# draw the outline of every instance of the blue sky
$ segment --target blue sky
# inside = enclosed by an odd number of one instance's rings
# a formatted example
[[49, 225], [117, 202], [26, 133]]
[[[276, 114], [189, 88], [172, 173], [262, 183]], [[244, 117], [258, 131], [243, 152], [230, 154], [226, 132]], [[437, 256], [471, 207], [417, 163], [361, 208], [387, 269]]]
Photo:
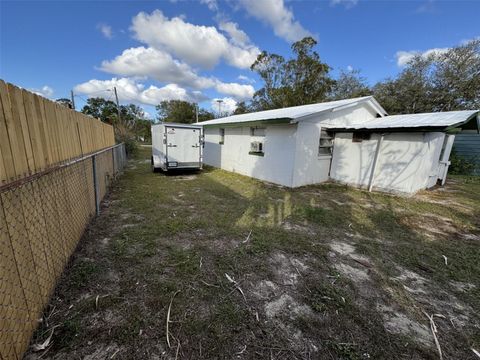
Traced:
[[117, 86], [122, 103], [134, 102], [143, 106], [150, 115], [155, 115], [154, 105], [162, 100], [179, 99], [197, 102], [209, 109], [217, 98], [224, 99], [224, 108], [233, 109], [236, 102], [250, 98], [262, 82], [249, 69], [249, 65], [261, 49], [290, 57], [290, 44], [308, 34], [318, 39], [317, 50], [323, 60], [333, 67], [333, 74], [351, 67], [359, 69], [371, 84], [397, 73], [414, 52], [440, 51], [480, 35], [480, 28], [476, 26], [480, 12], [480, 1], [441, 1], [437, 0], [405, 1], [336, 0], [316, 1], [253, 0], [145, 1], [2, 1], [0, 5], [0, 77], [19, 86], [33, 90], [53, 99], [69, 96], [71, 88], [76, 94], [77, 109], [88, 96], [112, 97], [111, 87]]

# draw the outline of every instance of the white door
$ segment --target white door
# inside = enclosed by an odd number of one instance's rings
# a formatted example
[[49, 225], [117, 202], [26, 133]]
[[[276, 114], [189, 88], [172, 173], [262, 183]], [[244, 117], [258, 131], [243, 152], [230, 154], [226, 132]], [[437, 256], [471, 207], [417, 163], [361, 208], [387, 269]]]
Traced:
[[185, 166], [198, 166], [200, 161], [200, 129], [185, 128], [167, 127], [166, 131], [167, 133], [166, 140], [168, 163], [176, 162], [178, 167]]

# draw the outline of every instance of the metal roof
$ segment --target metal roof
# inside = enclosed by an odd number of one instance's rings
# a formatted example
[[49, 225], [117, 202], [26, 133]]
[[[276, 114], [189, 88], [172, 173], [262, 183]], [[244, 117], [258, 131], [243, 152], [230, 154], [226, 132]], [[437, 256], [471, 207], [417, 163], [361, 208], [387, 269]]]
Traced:
[[181, 128], [196, 128], [194, 129], [201, 128], [201, 126], [196, 123], [189, 123], [191, 124], [183, 123], [165, 122], [161, 122], [159, 123], [150, 125], [153, 127], [154, 126], [163, 126]]
[[455, 111], [447, 112], [425, 113], [415, 114], [395, 115], [387, 116], [360, 123], [348, 125], [349, 126], [329, 125], [324, 126], [333, 130], [364, 130], [387, 129], [412, 128], [445, 128], [458, 126], [466, 123], [473, 119], [475, 115], [479, 115], [479, 110], [469, 110], [467, 111]]
[[263, 111], [236, 115], [200, 122], [198, 124], [203, 126], [208, 125], [234, 124], [258, 121], [279, 120], [288, 119], [292, 122], [296, 122], [302, 118], [312, 115], [328, 111], [339, 110], [343, 108], [357, 105], [357, 104], [365, 102], [370, 104], [373, 108], [383, 116], [386, 115], [386, 111], [381, 107], [381, 105], [371, 96], [357, 98], [347, 99], [336, 101], [327, 102], [291, 107]]

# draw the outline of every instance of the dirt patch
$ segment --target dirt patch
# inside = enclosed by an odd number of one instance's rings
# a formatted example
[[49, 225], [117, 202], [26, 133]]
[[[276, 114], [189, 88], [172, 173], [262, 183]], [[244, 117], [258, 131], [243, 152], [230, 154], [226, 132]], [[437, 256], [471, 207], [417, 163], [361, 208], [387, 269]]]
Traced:
[[428, 327], [411, 319], [401, 312], [393, 309], [392, 307], [384, 305], [378, 305], [377, 308], [384, 318], [385, 329], [391, 333], [404, 335], [412, 338], [419, 342], [423, 345], [429, 347], [433, 345], [433, 337]]

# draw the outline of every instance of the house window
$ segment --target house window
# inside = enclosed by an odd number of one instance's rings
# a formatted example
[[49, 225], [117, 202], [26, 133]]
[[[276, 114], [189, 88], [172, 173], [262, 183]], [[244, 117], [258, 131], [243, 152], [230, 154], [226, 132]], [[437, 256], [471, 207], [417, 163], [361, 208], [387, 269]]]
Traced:
[[219, 144], [223, 145], [224, 144], [225, 136], [225, 130], [224, 128], [220, 128], [219, 131], [219, 135], [220, 139], [219, 140]]
[[319, 145], [319, 149], [318, 154], [321, 155], [330, 155], [332, 154], [333, 144], [333, 135], [325, 130], [321, 130]]
[[364, 132], [354, 132], [352, 138], [352, 142], [361, 142], [364, 140], [370, 140], [370, 133]]
[[251, 127], [250, 130], [250, 134], [253, 138], [253, 136], [264, 137], [265, 135], [265, 128], [257, 127]]

